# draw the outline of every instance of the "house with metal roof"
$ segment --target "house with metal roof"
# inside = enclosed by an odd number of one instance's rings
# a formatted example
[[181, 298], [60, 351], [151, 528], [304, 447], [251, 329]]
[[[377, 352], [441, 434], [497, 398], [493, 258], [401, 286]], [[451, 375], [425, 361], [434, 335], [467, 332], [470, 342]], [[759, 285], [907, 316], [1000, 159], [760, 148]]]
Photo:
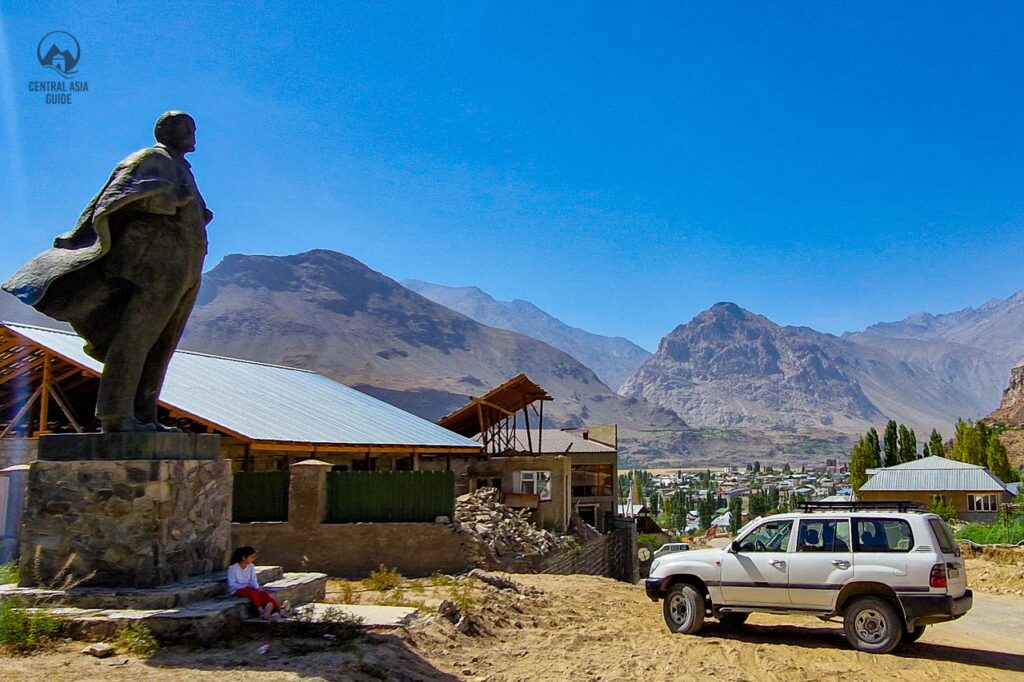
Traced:
[[938, 456], [930, 456], [890, 467], [867, 470], [868, 479], [860, 489], [858, 495], [863, 501], [912, 501], [928, 506], [937, 498], [956, 509], [959, 517], [964, 520], [989, 523], [995, 520], [999, 507], [1014, 500], [1015, 495], [1006, 484], [985, 467], [962, 462]]
[[[307, 370], [178, 350], [172, 358], [160, 398], [161, 420], [185, 430], [220, 434], [223, 454], [235, 462], [236, 471], [260, 471], [284, 469], [292, 462], [313, 457], [333, 464], [337, 470], [420, 469], [421, 459], [476, 455], [482, 450], [479, 443], [314, 372]], [[102, 365], [84, 353], [82, 339], [67, 331], [4, 322], [0, 324], [0, 465], [32, 459], [33, 439], [47, 433], [97, 430], [93, 412]]]

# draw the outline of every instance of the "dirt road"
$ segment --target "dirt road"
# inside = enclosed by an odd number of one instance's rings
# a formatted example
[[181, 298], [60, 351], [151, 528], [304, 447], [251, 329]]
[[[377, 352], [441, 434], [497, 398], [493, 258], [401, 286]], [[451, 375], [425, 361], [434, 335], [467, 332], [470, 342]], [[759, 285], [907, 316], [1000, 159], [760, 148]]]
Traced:
[[[710, 678], [721, 680], [953, 680], [1024, 679], [1024, 645], [1016, 635], [1024, 612], [1024, 599], [1005, 596], [979, 595], [976, 608], [960, 622], [931, 627], [918, 645], [883, 657], [850, 650], [839, 626], [812, 618], [756, 615], [740, 630], [729, 630], [710, 622], [700, 636], [670, 635], [661, 620], [660, 605], [646, 600], [641, 590], [601, 579], [572, 576], [516, 576], [525, 584], [537, 586], [560, 598], [543, 609], [543, 618], [530, 613], [514, 617], [507, 636], [483, 640], [477, 648], [449, 647], [442, 668], [454, 672], [472, 670], [493, 682], [525, 682], [529, 680], [681, 680]], [[433, 660], [442, 658], [443, 644], [418, 640], [417, 645]]]
[[933, 682], [1024, 679], [1024, 599], [1014, 595], [976, 594], [975, 609], [958, 622], [931, 627], [916, 646], [880, 657], [853, 651], [846, 644], [840, 626], [808, 618], [756, 615], [740, 630], [728, 630], [711, 621], [699, 636], [671, 635], [662, 623], [660, 605], [647, 600], [641, 587], [585, 576], [517, 576], [513, 578], [529, 590], [527, 594], [509, 595], [478, 584], [474, 592], [470, 634], [460, 632], [449, 623], [427, 619], [407, 632], [382, 633], [349, 647], [330, 646], [322, 641], [273, 640], [271, 654], [262, 657], [254, 652], [264, 640], [254, 639], [209, 649], [167, 648], [148, 660], [113, 666], [76, 653], [82, 644], [68, 645], [64, 651], [25, 658], [0, 658], [0, 678], [42, 680], [50, 682], [93, 680], [266, 680], [437, 681], [510, 682], [583, 681], [779, 680], [793, 682], [816, 680], [926, 680]]

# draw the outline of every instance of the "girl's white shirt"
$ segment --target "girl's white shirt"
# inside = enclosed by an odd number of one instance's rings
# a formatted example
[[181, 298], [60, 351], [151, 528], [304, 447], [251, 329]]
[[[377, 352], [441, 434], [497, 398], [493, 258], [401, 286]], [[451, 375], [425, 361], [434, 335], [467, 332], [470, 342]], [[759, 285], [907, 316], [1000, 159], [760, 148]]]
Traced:
[[260, 587], [257, 578], [255, 565], [251, 564], [242, 569], [239, 564], [235, 563], [230, 566], [227, 572], [228, 592], [233, 595], [237, 590], [249, 587], [259, 589]]

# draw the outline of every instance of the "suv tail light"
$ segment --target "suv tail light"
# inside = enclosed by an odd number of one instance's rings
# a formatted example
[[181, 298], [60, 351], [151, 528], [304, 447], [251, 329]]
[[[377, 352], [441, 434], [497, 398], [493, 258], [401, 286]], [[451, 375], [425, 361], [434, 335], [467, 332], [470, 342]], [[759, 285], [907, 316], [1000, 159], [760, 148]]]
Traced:
[[929, 579], [929, 586], [932, 588], [947, 588], [947, 577], [945, 564], [935, 564], [931, 569]]

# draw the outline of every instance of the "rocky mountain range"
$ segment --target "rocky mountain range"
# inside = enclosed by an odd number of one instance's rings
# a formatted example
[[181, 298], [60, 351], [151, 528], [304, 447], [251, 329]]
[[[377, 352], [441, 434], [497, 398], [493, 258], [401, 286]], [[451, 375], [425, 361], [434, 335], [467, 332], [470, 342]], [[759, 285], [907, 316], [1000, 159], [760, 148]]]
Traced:
[[650, 352], [621, 337], [609, 337], [591, 333], [565, 323], [525, 300], [499, 301], [477, 287], [451, 287], [414, 280], [405, 280], [404, 286], [439, 304], [463, 314], [483, 324], [493, 327], [517, 332], [545, 342], [566, 352], [594, 371], [606, 386], [616, 389], [651, 356]]
[[[947, 433], [957, 418], [980, 418], [994, 409], [1015, 360], [1024, 355], [1024, 297], [1019, 296], [946, 316], [915, 315], [899, 323], [878, 324], [860, 333], [838, 337], [803, 327], [783, 327], [730, 303], [717, 304], [664, 337], [655, 354], [622, 386], [623, 395], [644, 398], [670, 408], [695, 427], [794, 429], [827, 429], [850, 435], [893, 418], [926, 433], [935, 427]], [[1021, 325], [1022, 335], [1003, 334], [1003, 346], [980, 329], [1004, 328]]]
[[[854, 435], [893, 417], [923, 434], [938, 427], [947, 437], [956, 418], [981, 418], [997, 408], [1013, 367], [1024, 355], [1024, 293], [942, 316], [919, 313], [898, 322], [879, 323], [860, 332], [834, 336], [803, 327], [785, 327], [731, 303], [718, 303], [667, 335], [652, 356], [627, 341], [592, 334], [570, 327], [525, 301], [499, 302], [475, 287], [455, 288], [410, 282], [423, 296], [343, 254], [319, 249], [288, 257], [230, 255], [205, 275], [203, 289], [182, 344], [183, 348], [313, 369], [432, 420], [520, 372], [527, 373], [557, 398], [545, 411], [548, 426], [576, 426], [589, 422], [618, 422], [624, 456], [649, 464], [743, 463], [755, 457], [797, 461], [844, 454]], [[1024, 422], [1024, 369], [1019, 369], [992, 421], [1013, 427]], [[6, 294], [0, 292], [0, 319], [63, 327]], [[640, 365], [624, 381], [619, 395], [611, 387], [630, 364]], [[603, 381], [590, 365], [597, 365], [609, 381]]]
[[570, 355], [547, 344], [521, 334], [489, 327], [425, 298], [346, 255], [322, 249], [287, 257], [230, 255], [205, 275], [201, 292], [181, 346], [212, 353], [312, 369], [432, 420], [523, 371], [556, 398], [545, 409], [546, 426], [577, 426], [589, 422], [616, 422], [624, 429], [681, 429], [685, 424], [671, 411], [616, 394], [591, 371]]
[[808, 427], [822, 427], [844, 432], [859, 430], [862, 425], [885, 419], [880, 410], [869, 400], [857, 382], [848, 375], [847, 359], [830, 352], [830, 338], [806, 328], [780, 327], [764, 317], [745, 310], [732, 303], [719, 303], [674, 330], [660, 342], [657, 352], [622, 386], [623, 395], [651, 400], [672, 409], [696, 426], [746, 427], [794, 429]]

